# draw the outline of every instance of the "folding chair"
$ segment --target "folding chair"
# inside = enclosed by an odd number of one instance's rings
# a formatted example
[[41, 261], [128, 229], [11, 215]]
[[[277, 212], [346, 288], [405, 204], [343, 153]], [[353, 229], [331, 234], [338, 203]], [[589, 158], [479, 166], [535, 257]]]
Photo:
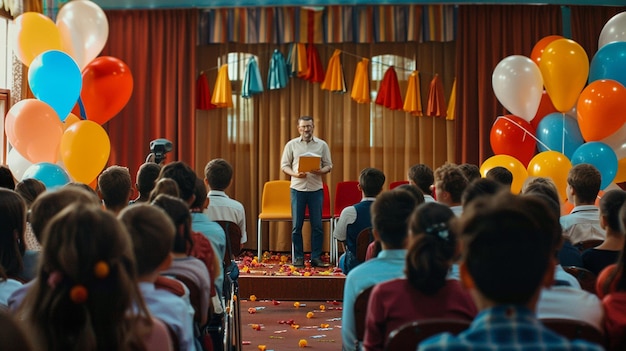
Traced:
[[367, 227], [360, 232], [357, 237], [356, 248], [356, 257], [360, 262], [364, 262], [366, 259], [367, 251], [368, 247], [374, 240], [371, 227]]
[[260, 260], [262, 255], [262, 222], [292, 221], [290, 193], [290, 181], [286, 180], [275, 180], [273, 181], [269, 181], [264, 184], [262, 197], [261, 212], [258, 217], [257, 232], [257, 254]]
[[583, 321], [556, 318], [554, 319], [541, 319], [541, 323], [549, 329], [569, 339], [569, 340], [580, 339], [596, 343], [605, 347], [607, 346], [606, 340], [604, 334], [593, 326]]
[[354, 303], [353, 309], [355, 321], [355, 326], [357, 341], [355, 346], [356, 351], [361, 349], [360, 345], [364, 339], [364, 334], [365, 334], [367, 310], [369, 298], [374, 286], [372, 286], [362, 290], [357, 296]]
[[419, 343], [429, 337], [440, 333], [447, 332], [451, 333], [455, 335], [467, 329], [470, 325], [469, 321], [450, 319], [429, 319], [410, 322], [390, 332], [385, 346], [385, 350], [393, 351], [416, 350]]
[[582, 267], [570, 266], [566, 266], [562, 268], [568, 273], [572, 275], [577, 279], [580, 284], [582, 289], [592, 294], [596, 294], [596, 284], [597, 276], [592, 272]]
[[[325, 182], [323, 185], [323, 197], [322, 218], [322, 222], [330, 222], [330, 256], [333, 257], [332, 233], [334, 225], [333, 220], [332, 222], [333, 217], [331, 213], [329, 188]], [[305, 213], [305, 221], [310, 219], [308, 207], [307, 206]], [[292, 257], [294, 252], [292, 244]]]
[[230, 264], [231, 260], [235, 259], [239, 255], [241, 246], [241, 239], [242, 235], [241, 230], [235, 222], [219, 220], [214, 222], [218, 223], [222, 227], [226, 235], [226, 239], [227, 243], [224, 258], [223, 258], [225, 266]]
[[[345, 181], [337, 183], [335, 194], [333, 218], [332, 223], [334, 229], [343, 209], [349, 206], [351, 206], [362, 200], [362, 194], [358, 187], [359, 183], [358, 181]], [[338, 261], [339, 253], [337, 241], [333, 237], [333, 230], [331, 230], [331, 258], [335, 264]]]

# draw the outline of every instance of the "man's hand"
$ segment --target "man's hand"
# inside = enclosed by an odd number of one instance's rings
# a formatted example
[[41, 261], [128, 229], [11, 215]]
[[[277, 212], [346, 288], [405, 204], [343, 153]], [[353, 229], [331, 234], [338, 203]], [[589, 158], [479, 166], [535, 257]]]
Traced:
[[304, 172], [299, 172], [294, 175], [297, 178], [306, 178], [306, 173]]
[[322, 169], [312, 170], [310, 173], [317, 175], [323, 175], [327, 173], [324, 169], [323, 167]]

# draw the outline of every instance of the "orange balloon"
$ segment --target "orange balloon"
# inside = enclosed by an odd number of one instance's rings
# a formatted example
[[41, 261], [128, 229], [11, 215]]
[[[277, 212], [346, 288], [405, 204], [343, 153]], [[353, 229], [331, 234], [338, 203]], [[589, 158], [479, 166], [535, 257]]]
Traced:
[[63, 126], [64, 130], [65, 130], [70, 126], [75, 123], [82, 120], [73, 113], [70, 113], [66, 118], [64, 122], [63, 121]]
[[581, 93], [577, 106], [578, 122], [581, 133], [585, 141], [599, 141], [611, 135], [623, 126], [626, 121], [626, 88], [618, 82], [613, 80], [597, 80], [588, 85]]
[[39, 55], [44, 52], [50, 50], [56, 50], [63, 51], [61, 37], [58, 29], [53, 21], [46, 16], [36, 12], [27, 12], [15, 18], [15, 26], [17, 35], [16, 42], [15, 53], [19, 60], [27, 66], [30, 66], [31, 62]]
[[480, 170], [482, 177], [485, 177], [488, 171], [493, 168], [499, 166], [508, 169], [513, 174], [513, 182], [511, 185], [511, 192], [514, 194], [519, 194], [528, 175], [526, 168], [519, 160], [511, 156], [502, 154], [503, 155], [496, 155], [489, 158], [482, 163]]
[[133, 78], [129, 68], [124, 62], [114, 57], [107, 56], [103, 56], [95, 59], [88, 64], [83, 70], [83, 84], [81, 94], [81, 99], [85, 109], [86, 118], [101, 125], [105, 123], [121, 111], [127, 103], [132, 95], [133, 87]]
[[626, 182], [626, 158], [621, 158], [623, 159], [618, 160], [618, 169], [615, 177], [613, 181], [615, 183], [621, 183]]
[[559, 112], [567, 112], [574, 106], [581, 92], [586, 85], [589, 71], [589, 62], [588, 57], [585, 51], [579, 44], [572, 40], [568, 39], [557, 39], [547, 45], [542, 54], [539, 66], [544, 82], [545, 88], [551, 99], [554, 105]]
[[33, 163], [47, 162], [52, 163], [56, 163], [60, 141], [63, 133], [63, 125], [54, 109], [46, 103], [36, 99], [24, 99], [15, 104], [8, 112], [5, 122], [5, 131], [9, 141], [18, 151], [24, 158]]
[[554, 41], [559, 39], [563, 39], [563, 37], [559, 35], [551, 35], [543, 38], [538, 41], [533, 48], [530, 57], [538, 66], [541, 60], [541, 56], [543, 53], [547, 45], [548, 45]]
[[554, 151], [544, 151], [536, 155], [531, 160], [527, 168], [529, 176], [551, 178], [555, 184], [559, 193], [560, 198], [562, 202], [567, 199], [566, 189], [568, 172], [572, 167], [571, 161], [562, 153]]

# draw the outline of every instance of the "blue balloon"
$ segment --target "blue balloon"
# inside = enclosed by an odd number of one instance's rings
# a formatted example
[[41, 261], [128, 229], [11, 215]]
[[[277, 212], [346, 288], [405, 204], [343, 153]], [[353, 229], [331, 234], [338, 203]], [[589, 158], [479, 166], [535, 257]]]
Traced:
[[599, 49], [592, 59], [589, 70], [589, 77], [588, 82], [590, 83], [597, 80], [610, 79], [617, 81], [623, 85], [626, 86], [626, 64], [626, 42], [614, 42], [606, 45]]
[[536, 135], [540, 142], [537, 145], [540, 152], [552, 150], [560, 152], [570, 159], [577, 148], [584, 144], [584, 140], [581, 133], [577, 122], [573, 117], [559, 113], [552, 113], [545, 116], [539, 123], [536, 131]]
[[70, 178], [68, 174], [64, 169], [57, 165], [51, 163], [43, 162], [41, 163], [37, 163], [32, 165], [25, 171], [22, 179], [33, 178], [38, 180], [44, 183], [47, 189], [53, 189], [64, 185], [70, 182]]
[[78, 100], [82, 86], [82, 77], [80, 69], [72, 57], [63, 52], [55, 50], [50, 50], [41, 54], [34, 59], [29, 67], [28, 80], [31, 89], [36, 98], [50, 105], [57, 113], [59, 118], [63, 122], [72, 110]]
[[599, 171], [602, 178], [601, 185], [601, 189], [604, 189], [612, 183], [616, 175], [618, 167], [618, 160], [614, 151], [607, 145], [601, 142], [587, 142], [579, 147], [574, 153], [571, 159], [572, 165], [575, 165], [585, 163], [595, 166]]

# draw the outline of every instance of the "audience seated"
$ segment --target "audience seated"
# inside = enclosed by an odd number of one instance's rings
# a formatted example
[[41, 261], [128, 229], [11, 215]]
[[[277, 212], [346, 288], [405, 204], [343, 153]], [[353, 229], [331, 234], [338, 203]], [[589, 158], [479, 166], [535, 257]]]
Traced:
[[624, 245], [625, 234], [620, 227], [619, 211], [626, 200], [626, 192], [622, 190], [610, 190], [605, 193], [599, 203], [600, 213], [600, 225], [606, 232], [606, 238], [602, 244], [596, 247], [585, 250], [582, 254], [583, 267], [598, 275], [606, 266], [616, 263], [619, 256], [620, 252]]
[[465, 208], [474, 200], [483, 196], [492, 196], [505, 189], [503, 185], [499, 183], [494, 180], [485, 178], [479, 178], [469, 183], [463, 192], [461, 199], [462, 207]]
[[98, 192], [103, 201], [105, 208], [111, 211], [117, 215], [120, 211], [128, 205], [132, 194], [132, 180], [128, 168], [115, 165], [113, 165], [104, 170], [98, 177]]
[[14, 190], [15, 188], [15, 178], [11, 170], [10, 170], [8, 166], [4, 165], [0, 165], [0, 188], [5, 188], [10, 190]]
[[380, 240], [382, 245], [382, 252], [375, 258], [367, 261], [356, 267], [347, 275], [344, 288], [342, 319], [342, 338], [344, 350], [353, 350], [357, 344], [355, 321], [353, 312], [354, 302], [358, 294], [365, 289], [379, 283], [403, 276], [403, 270], [406, 253], [406, 243], [408, 228], [408, 219], [416, 204], [415, 198], [406, 191], [388, 191], [380, 194], [373, 203], [371, 208], [373, 231], [375, 238]]
[[498, 166], [492, 168], [486, 173], [485, 178], [493, 180], [501, 184], [510, 190], [513, 180], [513, 175], [511, 171], [504, 167]]
[[455, 216], [447, 206], [434, 202], [420, 205], [411, 216], [410, 224], [411, 244], [407, 253], [405, 270], [406, 278], [396, 279], [378, 284], [373, 288], [367, 309], [366, 330], [363, 346], [365, 350], [383, 350], [390, 332], [406, 323], [416, 320], [443, 318], [471, 321], [478, 312], [469, 294], [457, 280], [447, 278], [448, 273], [457, 255], [457, 238], [453, 225]]
[[[44, 183], [34, 178], [27, 178], [17, 183], [15, 189], [15, 191], [22, 196], [26, 203], [27, 208], [29, 212], [33, 202], [39, 195], [46, 191], [46, 187]], [[41, 249], [40, 243], [37, 241], [32, 231], [29, 218], [27, 218], [27, 223], [25, 237], [26, 252], [31, 251], [40, 251]]]
[[182, 298], [162, 289], [155, 289], [155, 283], [160, 273], [168, 268], [172, 262], [171, 252], [174, 242], [176, 230], [172, 221], [168, 215], [158, 207], [145, 204], [136, 204], [125, 209], [119, 214], [119, 218], [131, 236], [137, 269], [137, 278], [140, 291], [151, 314], [165, 323], [175, 334], [179, 343], [179, 350], [195, 350], [194, 344], [193, 321], [193, 308], [185, 302]]
[[427, 339], [420, 344], [418, 350], [603, 350], [601, 346], [580, 340], [571, 341], [549, 330], [540, 323], [534, 312], [537, 300], [542, 287], [551, 285], [554, 278], [554, 254], [562, 233], [556, 215], [541, 199], [531, 196], [517, 196], [501, 192], [492, 198], [473, 202], [465, 211], [461, 219], [460, 230], [463, 246], [462, 251], [463, 257], [460, 268], [461, 280], [470, 293], [480, 311], [468, 329], [456, 336], [446, 333]]
[[169, 195], [161, 194], [154, 200], [152, 204], [161, 208], [169, 215], [173, 222], [176, 229], [176, 233], [172, 249], [173, 261], [171, 265], [163, 274], [175, 276], [180, 275], [189, 278], [200, 290], [201, 294], [199, 310], [194, 311], [199, 317], [197, 319], [201, 325], [206, 325], [211, 297], [211, 285], [212, 279], [206, 266], [202, 261], [190, 255], [192, 249], [193, 243], [191, 236], [191, 217], [188, 206], [180, 199]]
[[577, 164], [569, 170], [566, 191], [569, 202], [575, 206], [569, 214], [561, 217], [560, 221], [565, 237], [569, 239], [574, 245], [578, 242], [593, 239], [605, 239], [606, 235], [604, 230], [600, 224], [599, 208], [594, 204], [600, 189], [601, 181], [601, 174], [592, 164]]
[[457, 217], [461, 216], [463, 209], [461, 203], [461, 198], [464, 191], [468, 184], [468, 180], [458, 167], [456, 164], [446, 163], [435, 170], [434, 175], [434, 187], [437, 201], [450, 207]]
[[242, 232], [241, 243], [242, 245], [247, 242], [247, 232], [245, 208], [241, 203], [234, 199], [232, 199], [224, 192], [231, 184], [233, 173], [233, 168], [225, 159], [214, 159], [207, 163], [204, 170], [205, 177], [204, 181], [209, 188], [207, 197], [209, 201], [208, 206], [205, 206], [205, 212], [212, 221], [229, 221], [237, 224]]
[[160, 321], [152, 318], [146, 307], [136, 282], [135, 262], [129, 235], [124, 227], [110, 211], [103, 210], [100, 206], [72, 204], [52, 218], [45, 228], [42, 255], [36, 278], [18, 312], [18, 316], [29, 327], [29, 335], [37, 349], [56, 350], [128, 350], [133, 349], [172, 350], [172, 345], [167, 329]]
[[432, 195], [432, 188], [431, 188], [434, 183], [434, 177], [432, 169], [428, 165], [424, 164], [417, 164], [410, 167], [408, 172], [408, 176], [409, 184], [413, 185], [418, 187], [421, 192], [423, 193], [425, 202], [434, 202], [435, 200]]
[[159, 174], [162, 167], [159, 164], [151, 162], [146, 162], [140, 166], [137, 172], [136, 177], [136, 188], [138, 192], [138, 197], [130, 201], [130, 204], [149, 201], [150, 193], [154, 188]]
[[149, 196], [148, 202], [152, 202], [158, 195], [163, 194], [170, 195], [176, 197], [180, 197], [180, 193], [178, 185], [173, 179], [167, 178], [164, 178], [157, 180], [155, 186], [150, 193]]
[[482, 176], [480, 172], [480, 168], [477, 165], [468, 163], [463, 163], [458, 166], [459, 168], [463, 173], [467, 179], [468, 183], [472, 183], [474, 180], [481, 179]]
[[14, 191], [9, 189], [0, 187], [0, 264], [4, 269], [7, 277], [18, 280], [23, 281], [24, 265], [23, 257], [25, 252], [25, 246], [24, 237], [26, 222], [26, 204], [22, 197]]
[[344, 245], [344, 253], [341, 257], [339, 266], [346, 275], [350, 270], [362, 263], [357, 257], [356, 247], [358, 234], [364, 229], [372, 226], [370, 210], [373, 202], [378, 194], [382, 191], [385, 180], [385, 176], [383, 172], [374, 168], [365, 168], [360, 172], [358, 188], [363, 194], [362, 200], [358, 203], [344, 208], [341, 213], [333, 232], [333, 237]]

